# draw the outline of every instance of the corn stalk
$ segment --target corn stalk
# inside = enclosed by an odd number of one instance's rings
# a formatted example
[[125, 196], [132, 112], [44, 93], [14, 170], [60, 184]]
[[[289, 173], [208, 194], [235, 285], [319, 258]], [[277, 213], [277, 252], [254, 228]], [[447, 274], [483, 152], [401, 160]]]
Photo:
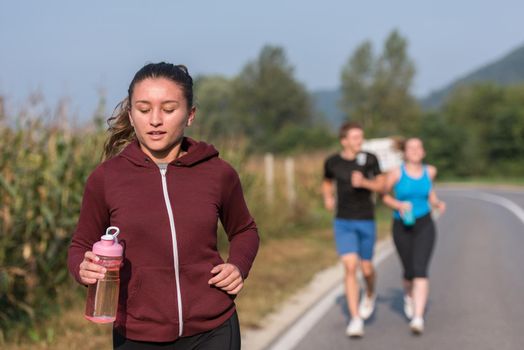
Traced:
[[44, 126], [40, 120], [31, 120], [23, 127], [11, 128], [0, 125], [0, 138], [2, 145], [0, 152], [0, 339], [8, 339], [16, 330], [29, 329], [38, 321], [48, 316], [59, 308], [56, 298], [57, 288], [67, 280], [67, 270], [65, 264], [67, 248], [79, 211], [83, 186], [86, 178], [100, 159], [92, 156], [100, 153], [102, 139], [100, 134], [78, 135], [56, 127]]

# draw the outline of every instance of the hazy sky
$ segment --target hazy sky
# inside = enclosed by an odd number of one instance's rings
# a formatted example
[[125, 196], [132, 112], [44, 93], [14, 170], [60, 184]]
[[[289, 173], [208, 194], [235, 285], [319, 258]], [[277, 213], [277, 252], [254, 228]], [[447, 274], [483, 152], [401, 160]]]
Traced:
[[396, 27], [409, 42], [409, 53], [418, 68], [412, 92], [419, 97], [482, 65], [499, 58], [524, 42], [524, 0], [485, 1], [481, 0], [381, 0], [356, 1], [330, 0], [317, 1], [297, 0], [232, 1], [130, 0], [92, 0], [88, 1], [54, 0], [0, 0], [0, 94], [6, 96], [8, 107], [13, 111], [35, 90], [42, 91], [49, 105], [53, 106], [59, 97], [70, 97], [72, 110], [81, 115], [91, 114], [97, 105], [97, 88], [104, 87], [111, 108], [124, 96], [132, 76], [143, 64], [162, 60], [186, 64], [192, 74], [221, 74], [232, 78], [247, 62], [256, 58], [264, 44], [284, 46], [289, 61], [295, 68], [295, 76], [310, 90], [338, 88], [341, 68], [355, 48], [365, 40], [371, 40], [376, 52], [381, 50], [384, 39]]

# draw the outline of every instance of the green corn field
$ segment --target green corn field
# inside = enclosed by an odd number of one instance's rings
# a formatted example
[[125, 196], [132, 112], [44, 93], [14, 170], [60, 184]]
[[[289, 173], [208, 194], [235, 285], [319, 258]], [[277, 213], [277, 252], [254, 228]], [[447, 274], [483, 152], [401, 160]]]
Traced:
[[26, 125], [11, 128], [4, 125], [0, 126], [0, 138], [2, 143], [0, 160], [0, 342], [22, 329], [29, 329], [40, 320], [57, 311], [58, 306], [56, 301], [57, 287], [63, 284], [69, 277], [65, 264], [68, 244], [77, 219], [85, 179], [100, 159], [103, 135], [93, 132], [78, 134], [56, 127], [45, 125], [39, 119], [26, 121]]

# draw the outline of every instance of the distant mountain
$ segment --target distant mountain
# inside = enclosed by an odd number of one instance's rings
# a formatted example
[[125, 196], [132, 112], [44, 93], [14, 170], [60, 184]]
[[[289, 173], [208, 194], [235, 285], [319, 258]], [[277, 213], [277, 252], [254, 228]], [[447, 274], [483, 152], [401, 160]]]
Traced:
[[439, 108], [454, 89], [458, 87], [478, 82], [492, 82], [501, 85], [509, 85], [519, 83], [524, 83], [524, 44], [497, 61], [488, 64], [463, 77], [456, 80], [439, 90], [433, 92], [426, 97], [420, 100], [422, 106], [426, 109], [434, 109]]

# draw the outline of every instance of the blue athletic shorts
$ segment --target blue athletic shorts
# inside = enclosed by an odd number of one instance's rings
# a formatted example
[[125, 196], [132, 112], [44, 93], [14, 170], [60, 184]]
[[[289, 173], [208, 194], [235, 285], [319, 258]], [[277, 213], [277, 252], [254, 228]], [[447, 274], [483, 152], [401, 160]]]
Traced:
[[351, 253], [357, 253], [362, 260], [371, 260], [373, 255], [373, 250], [376, 237], [376, 228], [374, 220], [358, 220], [342, 219], [336, 218], [334, 221], [334, 233], [337, 251], [340, 256], [341, 256]]

